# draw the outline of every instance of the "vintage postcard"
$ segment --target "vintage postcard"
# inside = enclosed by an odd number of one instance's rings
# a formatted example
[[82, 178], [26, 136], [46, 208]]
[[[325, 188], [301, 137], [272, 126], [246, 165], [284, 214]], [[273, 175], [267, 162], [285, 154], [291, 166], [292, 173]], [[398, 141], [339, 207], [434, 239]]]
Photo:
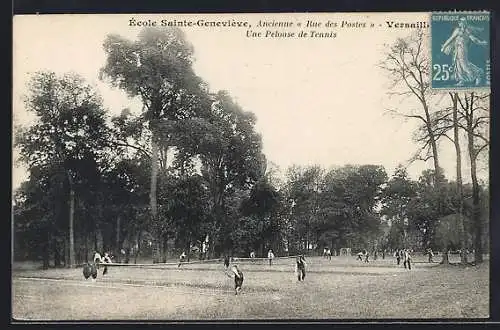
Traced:
[[489, 236], [490, 12], [468, 12], [212, 14], [15, 15], [13, 21], [13, 80], [12, 321], [109, 321], [332, 320], [487, 319], [490, 315]]

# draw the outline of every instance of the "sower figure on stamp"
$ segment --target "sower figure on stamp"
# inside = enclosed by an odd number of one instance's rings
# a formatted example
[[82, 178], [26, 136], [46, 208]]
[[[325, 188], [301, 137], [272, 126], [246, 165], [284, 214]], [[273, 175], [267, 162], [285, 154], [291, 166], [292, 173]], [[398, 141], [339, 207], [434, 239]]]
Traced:
[[475, 37], [472, 33], [477, 30], [482, 30], [468, 25], [465, 17], [461, 17], [458, 23], [458, 27], [454, 29], [451, 35], [444, 43], [441, 48], [441, 52], [452, 56], [452, 78], [457, 81], [457, 86], [463, 86], [464, 84], [473, 82], [475, 85], [479, 85], [481, 79], [484, 74], [483, 70], [475, 65], [469, 60], [468, 47], [470, 41], [482, 46], [486, 46], [488, 43]]

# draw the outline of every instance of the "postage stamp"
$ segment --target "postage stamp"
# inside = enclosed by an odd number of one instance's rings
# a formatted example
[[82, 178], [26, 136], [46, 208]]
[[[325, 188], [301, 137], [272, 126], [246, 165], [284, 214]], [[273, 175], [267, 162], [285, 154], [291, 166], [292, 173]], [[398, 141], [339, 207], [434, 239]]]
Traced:
[[451, 12], [446, 13], [431, 13], [431, 88], [436, 89], [489, 88], [490, 84], [490, 12], [485, 12]]

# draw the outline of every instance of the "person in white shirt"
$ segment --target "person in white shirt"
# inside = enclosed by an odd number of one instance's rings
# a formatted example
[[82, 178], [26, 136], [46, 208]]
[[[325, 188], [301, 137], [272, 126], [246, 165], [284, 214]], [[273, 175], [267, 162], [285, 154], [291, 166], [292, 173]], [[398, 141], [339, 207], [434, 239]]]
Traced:
[[184, 250], [181, 255], [179, 257], [179, 262], [178, 267], [180, 267], [182, 262], [184, 262], [186, 258], [186, 254]]
[[[102, 257], [102, 261], [104, 264], [108, 264], [112, 263], [111, 258], [107, 252], [106, 252], [103, 258]], [[107, 274], [108, 273], [108, 269], [106, 265], [105, 267], [104, 265], [103, 276]]]
[[96, 251], [95, 251], [93, 259], [93, 261], [97, 268], [99, 268], [99, 264], [103, 262], [103, 259], [100, 254]]
[[275, 257], [273, 252], [271, 248], [268, 252], [269, 265], [271, 266], [272, 264], [272, 262], [274, 258]]
[[406, 248], [403, 252], [403, 264], [406, 270], [407, 266], [408, 266], [408, 269], [411, 270], [411, 259], [410, 251], [407, 249]]
[[328, 248], [326, 252], [326, 255], [329, 260], [331, 260], [332, 254], [330, 249]]
[[[244, 278], [243, 274], [236, 264], [233, 264], [231, 268], [231, 271], [234, 276], [235, 284], [235, 295], [236, 295], [241, 291]], [[228, 274], [230, 273], [226, 273], [227, 275], [231, 277], [232, 276]]]
[[359, 252], [357, 255], [357, 259], [356, 260], [364, 261], [363, 260], [363, 256], [364, 256], [363, 252]]

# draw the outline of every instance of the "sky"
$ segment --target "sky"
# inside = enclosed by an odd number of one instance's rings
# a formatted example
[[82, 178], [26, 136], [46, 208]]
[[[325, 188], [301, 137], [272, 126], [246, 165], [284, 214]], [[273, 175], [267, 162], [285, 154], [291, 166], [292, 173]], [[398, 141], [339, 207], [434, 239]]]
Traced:
[[[246, 38], [246, 28], [189, 27], [184, 29], [188, 41], [194, 46], [195, 72], [208, 83], [211, 91], [227, 90], [243, 109], [253, 112], [257, 118], [256, 129], [263, 137], [263, 151], [268, 159], [283, 170], [294, 164], [304, 166], [318, 164], [326, 168], [348, 164], [372, 164], [383, 165], [390, 176], [398, 164], [405, 164], [419, 147], [411, 140], [418, 121], [406, 121], [388, 114], [387, 108], [408, 109], [419, 105], [410, 99], [401, 100], [388, 95], [389, 78], [378, 66], [386, 49], [385, 45], [410, 34], [412, 29], [388, 29], [385, 21], [413, 22], [428, 21], [427, 13], [341, 13], [309, 14], [184, 15], [35, 15], [14, 17], [13, 60], [13, 124], [29, 125], [32, 118], [25, 110], [22, 100], [31, 71], [50, 70], [60, 74], [71, 71], [81, 75], [101, 93], [107, 110], [112, 114], [119, 114], [124, 107], [140, 112], [140, 103], [127, 97], [123, 91], [115, 89], [98, 78], [99, 69], [105, 64], [105, 54], [102, 45], [107, 34], [117, 34], [134, 40], [142, 27], [129, 26], [129, 19], [141, 20], [225, 20], [232, 19], [250, 22], [253, 31], [280, 30], [276, 28], [256, 28], [259, 20], [290, 21], [295, 23], [311, 20], [319, 22], [374, 22], [376, 28], [318, 28], [319, 32], [336, 32], [336, 38]], [[440, 161], [448, 178], [455, 179], [455, 157], [453, 145], [443, 140], [440, 144]], [[28, 174], [25, 168], [13, 160], [13, 188], [18, 187]], [[410, 177], [417, 179], [422, 170], [432, 167], [432, 163], [419, 161], [408, 166]], [[464, 182], [470, 181], [468, 159], [464, 151]], [[481, 178], [487, 178], [487, 164], [483, 164]], [[280, 31], [299, 31], [293, 28]]]

